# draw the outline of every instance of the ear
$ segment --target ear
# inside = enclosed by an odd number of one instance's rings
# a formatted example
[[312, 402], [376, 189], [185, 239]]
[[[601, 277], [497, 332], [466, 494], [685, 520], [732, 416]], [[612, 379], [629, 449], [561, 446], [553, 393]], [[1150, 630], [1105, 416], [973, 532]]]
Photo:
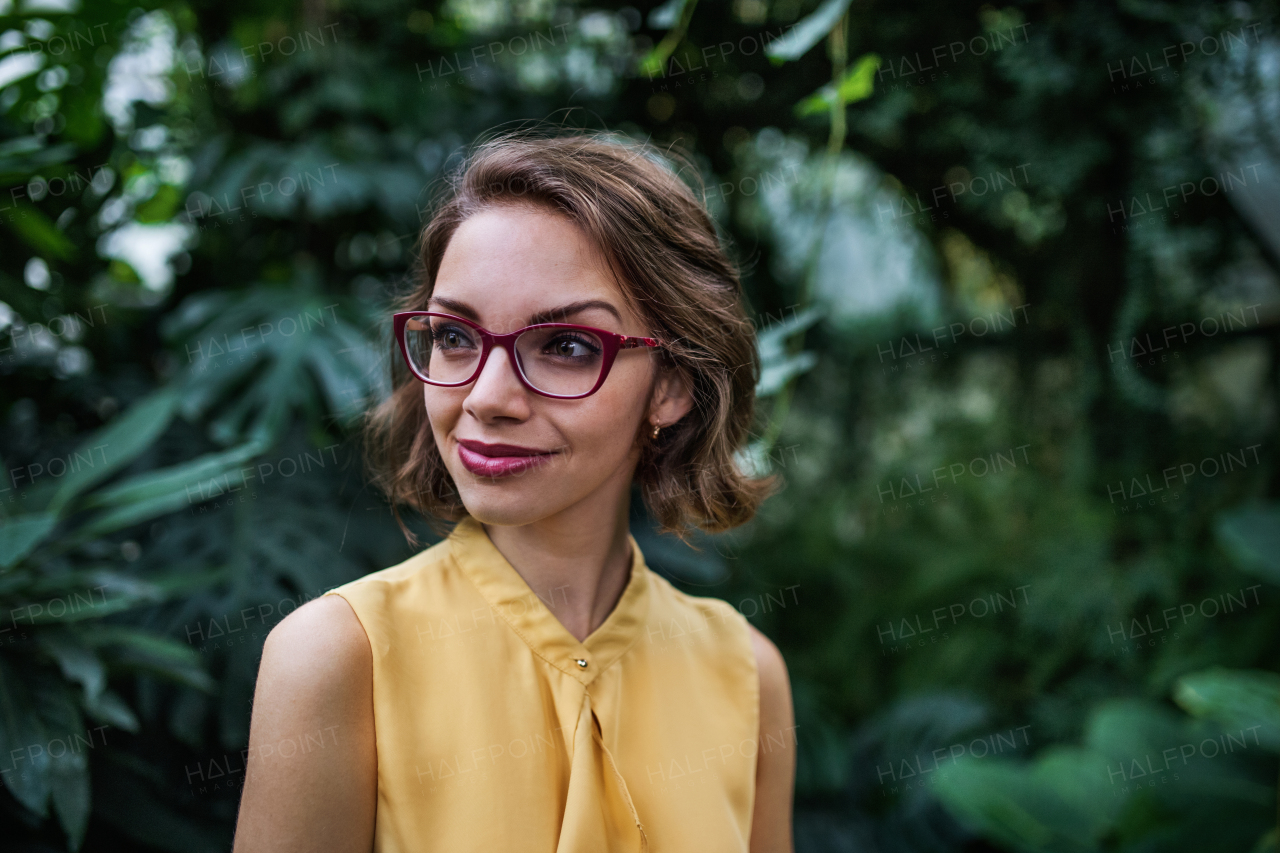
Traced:
[[682, 419], [693, 408], [693, 398], [691, 389], [685, 377], [677, 370], [659, 370], [655, 383], [648, 412], [648, 424], [669, 427]]

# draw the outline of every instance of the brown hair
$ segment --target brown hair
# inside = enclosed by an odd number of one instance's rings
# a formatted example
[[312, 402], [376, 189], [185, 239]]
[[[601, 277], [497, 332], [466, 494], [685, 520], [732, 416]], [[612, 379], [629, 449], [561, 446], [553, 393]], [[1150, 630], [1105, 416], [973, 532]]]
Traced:
[[[714, 224], [698, 199], [660, 152], [648, 145], [608, 135], [547, 136], [525, 133], [506, 133], [481, 142], [449, 178], [438, 207], [419, 239], [417, 285], [401, 300], [399, 310], [425, 310], [446, 248], [457, 227], [471, 215], [501, 204], [528, 204], [553, 210], [571, 219], [603, 253], [623, 290], [656, 337], [664, 342], [659, 368], [682, 375], [695, 400], [691, 411], [652, 440], [642, 421], [636, 438], [642, 449], [635, 477], [647, 508], [663, 529], [685, 538], [690, 524], [708, 532], [724, 531], [748, 521], [776, 486], [774, 477], [753, 479], [741, 471], [733, 458], [751, 429], [759, 364], [752, 321], [745, 315], [738, 272], [719, 244]], [[406, 504], [431, 517], [457, 521], [467, 514], [437, 447], [426, 415], [420, 383], [407, 371], [392, 341], [392, 364], [397, 366], [391, 396], [366, 417], [366, 457], [375, 482], [395, 506]]]

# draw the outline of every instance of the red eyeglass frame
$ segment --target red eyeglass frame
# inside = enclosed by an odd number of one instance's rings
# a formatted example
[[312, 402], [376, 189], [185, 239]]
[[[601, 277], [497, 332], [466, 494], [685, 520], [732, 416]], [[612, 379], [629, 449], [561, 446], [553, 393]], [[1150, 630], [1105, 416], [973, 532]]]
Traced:
[[[505, 350], [519, 380], [529, 390], [539, 395], [555, 399], [580, 399], [596, 393], [609, 374], [619, 350], [646, 347], [660, 348], [663, 344], [653, 337], [629, 336], [593, 327], [573, 324], [547, 323], [531, 325], [507, 334], [494, 333], [465, 318], [441, 312], [423, 311], [409, 311], [393, 313], [393, 328], [395, 337], [406, 364], [419, 381], [439, 387], [459, 387], [474, 382], [483, 369], [494, 346], [499, 346]], [[585, 393], [576, 395], [556, 395], [537, 389], [526, 377], [515, 349], [515, 341], [522, 334], [531, 330], [553, 328], [589, 332], [599, 337], [603, 347], [603, 360], [599, 377], [594, 386]], [[430, 379], [419, 373], [408, 354], [405, 338], [406, 323], [411, 317], [436, 316], [459, 322], [476, 330], [481, 338], [482, 348], [475, 372], [466, 381], [447, 383]]]

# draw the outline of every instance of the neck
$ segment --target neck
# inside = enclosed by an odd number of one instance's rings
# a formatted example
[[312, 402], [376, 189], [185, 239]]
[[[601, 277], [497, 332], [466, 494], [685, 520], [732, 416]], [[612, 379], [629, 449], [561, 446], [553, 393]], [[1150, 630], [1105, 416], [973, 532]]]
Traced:
[[628, 536], [629, 492], [623, 491], [620, 501], [593, 500], [534, 523], [518, 526], [483, 525], [494, 545], [569, 632], [581, 642], [602, 624], [615, 607], [629, 580], [632, 557]]

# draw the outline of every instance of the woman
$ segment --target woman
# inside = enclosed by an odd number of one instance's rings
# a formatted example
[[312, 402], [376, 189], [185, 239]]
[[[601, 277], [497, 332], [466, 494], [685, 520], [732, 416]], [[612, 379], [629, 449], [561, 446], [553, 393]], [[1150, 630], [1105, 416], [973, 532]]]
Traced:
[[509, 135], [484, 144], [470, 157], [422, 236], [422, 280], [394, 321], [400, 353], [410, 369], [371, 420], [371, 461], [390, 500], [457, 523], [445, 540], [403, 563], [338, 588], [289, 615], [268, 636], [259, 673], [235, 851], [256, 851], [699, 851], [789, 851], [795, 734], [786, 666], [776, 648], [725, 602], [685, 595], [648, 569], [627, 524], [632, 484], [665, 529], [721, 531], [748, 521], [773, 484], [743, 476], [732, 460], [750, 425], [758, 363], [736, 272], [720, 249], [712, 222], [694, 196], [653, 149], [605, 137], [536, 138]]

